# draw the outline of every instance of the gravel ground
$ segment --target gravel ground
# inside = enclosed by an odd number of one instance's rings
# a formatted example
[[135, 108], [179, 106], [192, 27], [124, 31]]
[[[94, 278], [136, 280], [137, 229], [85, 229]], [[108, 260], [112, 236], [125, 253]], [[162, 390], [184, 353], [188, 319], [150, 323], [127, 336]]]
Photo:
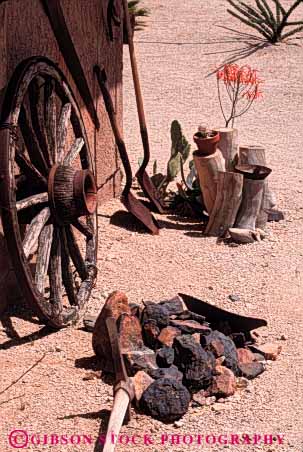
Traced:
[[[241, 142], [260, 144], [266, 147], [268, 161], [273, 170], [270, 183], [286, 216], [284, 221], [268, 226], [269, 237], [261, 243], [230, 248], [216, 243], [215, 239], [202, 237], [200, 224], [168, 216], [158, 218], [163, 229], [159, 238], [145, 234], [127, 221], [120, 202], [115, 200], [101, 207], [99, 219], [99, 278], [88, 308], [89, 313], [98, 313], [108, 293], [116, 289], [126, 291], [131, 302], [139, 302], [143, 299], [158, 300], [172, 296], [179, 292], [189, 293], [240, 314], [260, 316], [268, 319], [268, 328], [259, 329], [261, 342], [272, 341], [282, 344], [283, 350], [278, 360], [269, 364], [265, 373], [224, 403], [202, 408], [190, 408], [179, 427], [164, 425], [135, 412], [131, 422], [121, 430], [125, 434], [142, 436], [137, 445], [118, 445], [117, 451], [170, 451], [188, 450], [288, 452], [301, 452], [303, 448], [303, 319], [302, 311], [303, 255], [303, 173], [302, 46], [280, 45], [262, 49], [242, 61], [258, 69], [265, 80], [264, 97], [238, 123]], [[91, 335], [79, 327], [50, 334], [21, 309], [12, 319], [12, 324], [20, 339], [9, 337], [5, 324], [0, 332], [1, 345], [0, 392], [1, 427], [0, 452], [13, 450], [8, 441], [9, 432], [19, 429], [40, 435], [41, 444], [31, 445], [24, 449], [36, 451], [56, 450], [63, 452], [100, 450], [97, 439], [104, 430], [112, 403], [112, 388], [109, 382], [92, 376], [99, 369], [91, 348]], [[172, 120], [179, 119], [189, 139], [199, 123], [206, 122], [211, 126], [222, 126], [214, 77], [205, 77], [225, 59], [247, 44], [240, 42], [228, 43], [225, 31], [215, 25], [240, 26], [226, 14], [226, 2], [221, 0], [181, 2], [177, 0], [149, 0], [145, 3], [153, 11], [147, 30], [136, 35], [138, 56], [153, 156], [163, 170], [170, 151], [169, 127]], [[135, 105], [127, 52], [125, 47], [125, 135], [135, 168], [141, 152]], [[284, 434], [283, 444], [265, 445], [207, 445], [203, 439], [198, 445], [196, 435], [242, 434]], [[51, 445], [49, 436], [54, 433], [58, 435], [87, 435], [92, 444], [70, 445]], [[44, 360], [9, 389], [4, 389], [45, 354]], [[180, 435], [180, 444], [161, 443], [161, 435]], [[193, 435], [193, 445], [183, 444], [183, 435]], [[227, 298], [231, 294], [239, 295], [239, 301], [233, 303]], [[144, 445], [144, 435], [149, 435], [155, 443]], [[43, 435], [49, 435], [45, 446]]]

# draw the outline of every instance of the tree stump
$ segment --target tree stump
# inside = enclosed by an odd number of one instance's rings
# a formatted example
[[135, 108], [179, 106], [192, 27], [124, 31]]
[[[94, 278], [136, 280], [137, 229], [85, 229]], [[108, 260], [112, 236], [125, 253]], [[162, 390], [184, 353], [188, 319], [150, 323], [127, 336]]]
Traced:
[[197, 150], [193, 154], [194, 161], [198, 175], [201, 190], [206, 209], [209, 214], [210, 215], [214, 205], [217, 193], [218, 173], [225, 171], [225, 161], [220, 150], [218, 149], [214, 154], [207, 156], [201, 156]]
[[259, 214], [262, 202], [263, 197], [264, 185], [264, 180], [254, 180], [245, 178], [243, 186], [242, 200], [239, 212], [237, 218], [235, 227], [243, 229], [248, 229], [255, 230], [256, 226], [256, 221]]
[[211, 213], [207, 227], [205, 231], [206, 235], [218, 237], [224, 237], [226, 234], [229, 228], [233, 227], [235, 222], [242, 198], [243, 178], [242, 174], [227, 172], [218, 172], [218, 179], [217, 194], [214, 206]]
[[227, 171], [233, 171], [234, 161], [235, 157], [238, 151], [238, 130], [231, 128], [223, 127], [221, 128], [214, 128], [215, 131], [219, 132], [220, 136], [220, 140], [218, 146], [219, 150], [220, 149], [225, 160], [225, 166]]
[[235, 167], [235, 169], [243, 174], [244, 172], [248, 178], [250, 174], [252, 179], [264, 179], [271, 173], [271, 169], [266, 166], [265, 150], [262, 146], [249, 145], [247, 146], [241, 146], [239, 149], [239, 153]]
[[263, 199], [264, 185], [264, 180], [257, 180], [245, 178], [243, 187], [242, 200], [239, 212], [236, 220], [235, 227], [229, 229], [231, 237], [238, 243], [251, 243], [258, 239], [258, 237], [255, 233], [257, 219], [259, 215]]

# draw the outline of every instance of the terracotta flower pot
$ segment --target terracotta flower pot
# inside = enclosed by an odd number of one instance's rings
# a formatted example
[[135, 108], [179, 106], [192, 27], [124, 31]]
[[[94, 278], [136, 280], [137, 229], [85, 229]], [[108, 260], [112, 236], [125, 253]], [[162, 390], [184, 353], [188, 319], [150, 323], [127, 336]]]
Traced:
[[193, 139], [196, 144], [198, 148], [198, 153], [205, 156], [207, 155], [211, 155], [215, 153], [217, 148], [217, 145], [220, 139], [220, 135], [219, 132], [213, 132], [214, 135], [206, 138], [203, 138], [201, 132], [197, 132], [194, 136]]

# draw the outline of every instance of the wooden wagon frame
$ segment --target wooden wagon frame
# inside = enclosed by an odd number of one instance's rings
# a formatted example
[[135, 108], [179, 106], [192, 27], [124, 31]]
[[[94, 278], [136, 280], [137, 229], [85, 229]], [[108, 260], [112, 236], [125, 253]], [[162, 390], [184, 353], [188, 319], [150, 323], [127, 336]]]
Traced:
[[90, 296], [97, 274], [97, 191], [103, 200], [118, 194], [120, 183], [119, 164], [104, 107], [99, 101], [93, 71], [94, 64], [107, 65], [111, 91], [114, 98], [117, 117], [122, 118], [121, 90], [123, 30], [121, 24], [122, 11], [119, 2], [112, 0], [78, 0], [71, 2], [67, 0], [0, 0], [0, 87], [1, 91], [0, 142], [0, 200], [3, 231], [20, 290], [28, 303], [44, 323], [56, 328], [68, 325], [78, 320]]

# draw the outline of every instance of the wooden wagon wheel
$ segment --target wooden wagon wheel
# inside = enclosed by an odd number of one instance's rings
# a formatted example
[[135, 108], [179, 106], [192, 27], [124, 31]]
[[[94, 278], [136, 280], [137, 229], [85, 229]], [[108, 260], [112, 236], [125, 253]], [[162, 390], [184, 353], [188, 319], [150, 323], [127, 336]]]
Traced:
[[97, 194], [92, 161], [84, 125], [77, 105], [67, 81], [55, 64], [45, 58], [36, 57], [25, 61], [18, 66], [8, 86], [2, 110], [0, 129], [0, 194], [3, 228], [19, 285], [22, 292], [41, 320], [53, 327], [59, 328], [77, 320], [82, 309], [89, 298], [96, 276], [97, 225], [96, 220]]

